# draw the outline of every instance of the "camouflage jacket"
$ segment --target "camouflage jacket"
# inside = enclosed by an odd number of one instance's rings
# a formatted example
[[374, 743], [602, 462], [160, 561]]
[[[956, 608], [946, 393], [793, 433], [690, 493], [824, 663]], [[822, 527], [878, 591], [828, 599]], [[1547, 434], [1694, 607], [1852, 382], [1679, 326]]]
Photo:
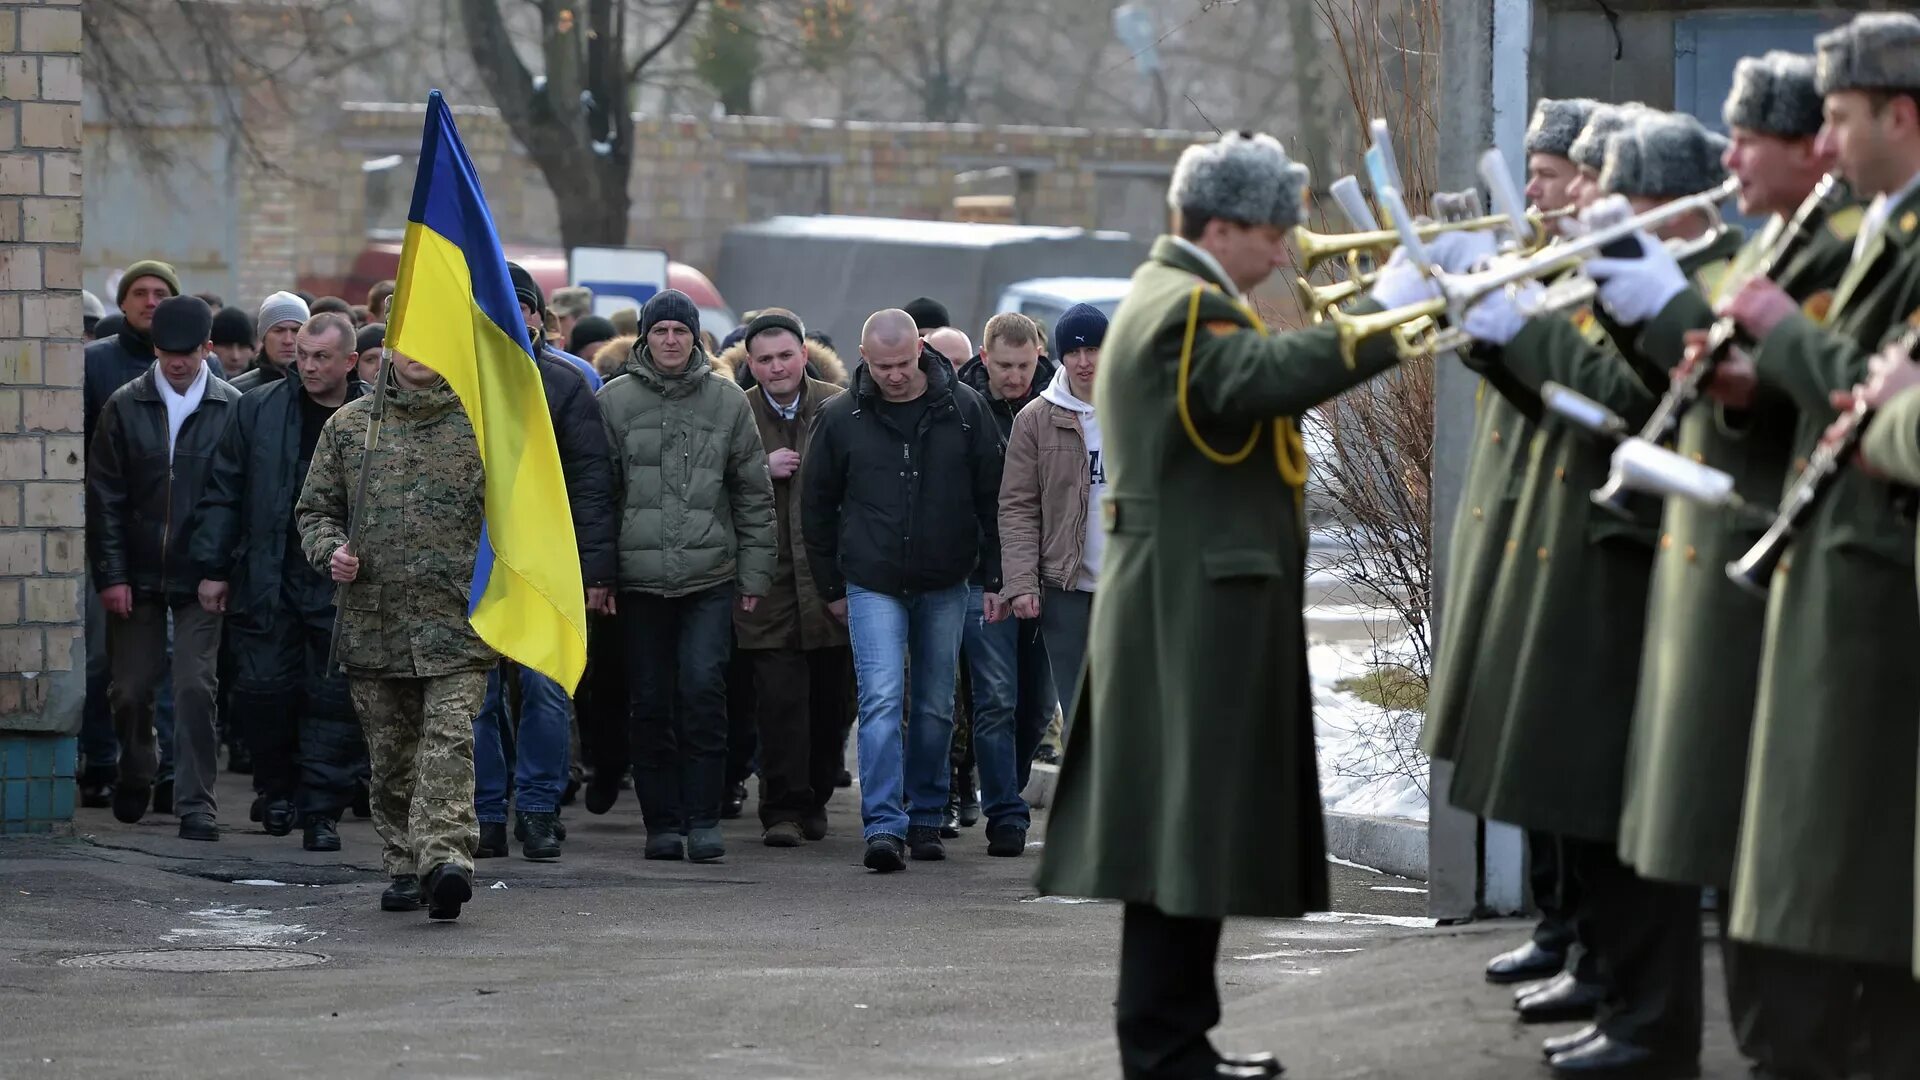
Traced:
[[[336, 597], [342, 613], [338, 656], [350, 675], [365, 677], [422, 677], [485, 669], [498, 658], [468, 624], [468, 599], [483, 514], [484, 478], [473, 429], [453, 390], [443, 382], [422, 390], [389, 386], [386, 414], [370, 464], [364, 524], [356, 546], [360, 564], [357, 580]], [[304, 555], [325, 573], [333, 554], [347, 539], [348, 518], [375, 398], [369, 394], [344, 405], [325, 425], [296, 508]]]

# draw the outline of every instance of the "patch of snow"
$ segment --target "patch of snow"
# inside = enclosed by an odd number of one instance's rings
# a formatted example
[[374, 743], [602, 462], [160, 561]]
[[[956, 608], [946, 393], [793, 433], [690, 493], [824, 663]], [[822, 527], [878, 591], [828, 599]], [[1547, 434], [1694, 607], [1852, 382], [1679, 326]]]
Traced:
[[1428, 819], [1427, 783], [1429, 770], [1425, 758], [1406, 748], [1407, 737], [1388, 737], [1391, 724], [1418, 725], [1418, 716], [1393, 717], [1385, 710], [1335, 686], [1340, 682], [1365, 675], [1382, 663], [1410, 662], [1412, 646], [1404, 637], [1377, 644], [1370, 636], [1362, 641], [1318, 642], [1310, 645], [1308, 658], [1315, 710], [1315, 731], [1320, 769], [1323, 804], [1328, 811], [1421, 821]]
[[1363, 926], [1392, 926], [1422, 929], [1430, 929], [1437, 926], [1437, 920], [1430, 918], [1381, 915], [1361, 913], [1321, 912], [1306, 914], [1304, 921], [1314, 923], [1332, 923]]
[[1379, 869], [1357, 863], [1328, 853], [1326, 861], [1350, 868], [1378, 875], [1385, 876], [1384, 872]]
[[283, 882], [271, 879], [237, 879], [232, 883], [242, 885], [268, 887], [312, 887], [303, 884]]
[[1095, 898], [1090, 898], [1059, 896], [1038, 896], [1022, 899], [1021, 903], [1074, 904], [1087, 904], [1100, 903], [1101, 901]]
[[201, 946], [236, 946], [277, 947], [310, 942], [324, 935], [325, 931], [311, 930], [302, 924], [284, 924], [267, 921], [275, 913], [267, 909], [221, 906], [188, 912], [189, 916], [206, 925], [174, 929], [160, 935], [162, 941], [172, 944], [191, 944]]
[[1406, 886], [1372, 886], [1370, 891], [1379, 891], [1425, 895], [1429, 891], [1425, 888]]

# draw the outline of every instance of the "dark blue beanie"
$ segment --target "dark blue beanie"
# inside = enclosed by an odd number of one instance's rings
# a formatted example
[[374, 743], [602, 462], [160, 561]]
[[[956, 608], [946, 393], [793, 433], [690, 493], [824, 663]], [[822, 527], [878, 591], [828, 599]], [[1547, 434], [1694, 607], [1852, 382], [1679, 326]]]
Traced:
[[1108, 325], [1108, 317], [1097, 308], [1089, 304], [1080, 303], [1067, 310], [1056, 323], [1050, 343], [1055, 357], [1062, 357], [1078, 348], [1101, 347]]

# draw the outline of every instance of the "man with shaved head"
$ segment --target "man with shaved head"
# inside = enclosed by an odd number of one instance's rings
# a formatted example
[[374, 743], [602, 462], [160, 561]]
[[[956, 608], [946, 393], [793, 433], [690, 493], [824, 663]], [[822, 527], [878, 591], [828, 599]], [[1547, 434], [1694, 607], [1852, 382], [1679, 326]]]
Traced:
[[[858, 687], [861, 790], [867, 868], [884, 873], [903, 869], [908, 848], [917, 861], [944, 859], [940, 828], [949, 793], [948, 755], [953, 726], [953, 689], [971, 582], [982, 587], [988, 599], [982, 616], [996, 622], [1008, 615], [1000, 600], [997, 508], [1002, 446], [984, 398], [957, 380], [950, 362], [922, 339], [912, 315], [891, 308], [870, 316], [863, 329], [853, 387], [821, 407], [814, 422], [803, 480], [802, 524], [812, 578], [832, 614], [850, 628]], [[911, 664], [913, 697], [904, 733], [900, 724]]]
[[926, 343], [948, 360], [956, 371], [968, 363], [973, 357], [973, 346], [967, 335], [956, 327], [941, 327], [928, 332], [925, 337]]

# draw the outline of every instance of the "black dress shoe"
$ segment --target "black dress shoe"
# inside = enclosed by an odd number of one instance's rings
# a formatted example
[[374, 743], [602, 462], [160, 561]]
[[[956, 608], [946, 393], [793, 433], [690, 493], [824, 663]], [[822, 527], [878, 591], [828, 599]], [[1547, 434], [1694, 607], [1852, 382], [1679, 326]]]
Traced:
[[463, 904], [472, 899], [472, 877], [469, 871], [451, 864], [442, 864], [430, 871], [425, 880], [423, 891], [428, 907], [428, 917], [434, 920], [449, 921], [459, 918]]
[[173, 814], [174, 798], [174, 779], [168, 778], [156, 781], [152, 793], [152, 808], [155, 813], [162, 814]]
[[276, 799], [268, 802], [263, 811], [262, 822], [264, 831], [269, 835], [278, 837], [290, 834], [296, 824], [298, 816], [296, 808], [290, 800]]
[[586, 809], [592, 814], [602, 815], [608, 812], [617, 800], [621, 789], [618, 777], [603, 779], [597, 775], [588, 781], [585, 791], [584, 800]]
[[[527, 825], [525, 813], [515, 812], [514, 839], [524, 844], [527, 838]], [[560, 819], [557, 809], [552, 815], [554, 819], [554, 834], [556, 839], [563, 842], [568, 838], [565, 823]]]
[[115, 818], [124, 823], [138, 823], [148, 810], [151, 800], [151, 790], [147, 786], [123, 781], [113, 789], [111, 805]]
[[739, 818], [742, 814], [747, 796], [747, 789], [745, 783], [738, 783], [730, 786], [723, 802], [721, 817], [730, 820]]
[[1578, 1048], [1554, 1056], [1548, 1062], [1558, 1077], [1617, 1077], [1635, 1080], [1683, 1080], [1701, 1075], [1697, 1059], [1680, 1059], [1664, 1056], [1646, 1048], [1612, 1039], [1602, 1033]]
[[1236, 1054], [1218, 1053], [1222, 1064], [1245, 1069], [1260, 1069], [1265, 1076], [1274, 1077], [1282, 1075], [1285, 1071], [1284, 1067], [1274, 1054], [1267, 1052], [1259, 1052], [1250, 1054]]
[[958, 810], [958, 824], [963, 828], [969, 828], [977, 826], [981, 819], [981, 807], [978, 790], [969, 785], [967, 791], [961, 799]]
[[211, 813], [197, 812], [183, 815], [180, 820], [178, 835], [183, 839], [202, 841], [219, 841], [220, 833], [214, 817]]
[[480, 822], [479, 827], [479, 838], [473, 854], [474, 859], [481, 859], [505, 857], [509, 854], [506, 826], [504, 822]]
[[522, 851], [523, 858], [530, 861], [552, 861], [560, 858], [562, 851], [557, 828], [557, 815], [553, 813], [521, 812], [516, 815], [523, 828]]
[[1521, 1022], [1529, 1024], [1566, 1022], [1593, 1019], [1598, 1005], [1605, 996], [1605, 990], [1597, 984], [1581, 982], [1568, 975], [1563, 982], [1557, 979], [1546, 989], [1519, 1002], [1517, 1006]]
[[887, 834], [879, 834], [868, 841], [863, 862], [868, 869], [883, 873], [905, 870], [904, 845], [900, 838]]
[[336, 852], [341, 850], [341, 839], [334, 820], [322, 814], [309, 814], [303, 830], [303, 849], [310, 852]]
[[424, 902], [421, 884], [416, 875], [395, 876], [387, 888], [383, 892], [380, 902], [381, 910], [391, 912], [408, 912], [418, 910]]
[[1596, 1025], [1590, 1024], [1572, 1033], [1548, 1038], [1544, 1040], [1542, 1045], [1543, 1055], [1550, 1060], [1559, 1054], [1578, 1049], [1599, 1037], [1600, 1033]]
[[1180, 1068], [1173, 1068], [1150, 1071], [1124, 1070], [1123, 1074], [1124, 1080], [1266, 1080], [1275, 1074], [1260, 1066], [1242, 1066], [1221, 1060]]
[[1485, 967], [1485, 977], [1488, 982], [1499, 984], [1515, 983], [1550, 978], [1565, 966], [1565, 953], [1546, 950], [1530, 939], [1522, 945], [1495, 957]]
[[910, 826], [906, 843], [912, 858], [916, 861], [940, 861], [945, 859], [944, 845], [941, 838], [941, 830], [931, 826]]
[[939, 835], [945, 839], [957, 839], [960, 835], [960, 824], [958, 803], [954, 801], [949, 803], [942, 824], [939, 828]]

